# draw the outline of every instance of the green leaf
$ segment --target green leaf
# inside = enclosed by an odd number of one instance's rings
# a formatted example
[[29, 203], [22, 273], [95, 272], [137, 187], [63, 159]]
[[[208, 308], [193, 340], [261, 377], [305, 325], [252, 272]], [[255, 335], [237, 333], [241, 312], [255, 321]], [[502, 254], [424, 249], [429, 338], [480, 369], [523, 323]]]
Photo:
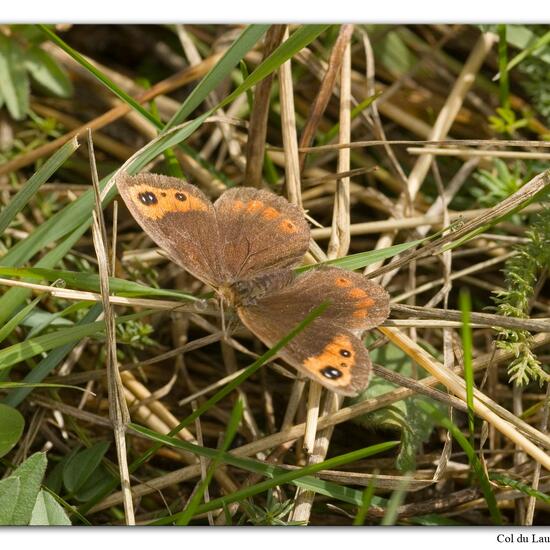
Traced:
[[43, 183], [45, 183], [56, 171], [73, 153], [78, 147], [78, 141], [75, 137], [58, 150], [55, 154], [47, 160], [44, 164], [27, 182], [11, 200], [7, 206], [3, 208], [0, 214], [0, 234], [2, 234], [16, 216], [26, 205]]
[[0, 403], [0, 457], [6, 455], [17, 443], [22, 435], [25, 423], [24, 418], [17, 410], [7, 405]]
[[12, 520], [12, 525], [28, 525], [30, 521], [42, 480], [46, 469], [47, 464], [46, 453], [39, 452], [32, 455], [15, 470], [11, 477], [19, 478], [20, 488], [15, 507], [13, 511]]
[[402, 40], [397, 31], [391, 31], [384, 34], [378, 39], [373, 41], [373, 49], [377, 60], [396, 77], [400, 77], [411, 70], [418, 62], [417, 58]]
[[16, 120], [21, 120], [25, 117], [29, 107], [29, 95], [30, 89], [28, 76], [24, 64], [24, 55], [22, 49], [13, 38], [8, 38], [0, 32], [0, 92], [4, 99], [7, 108], [11, 116]]
[[42, 489], [40, 491], [36, 500], [29, 525], [72, 525], [65, 511], [50, 493]]
[[[419, 402], [427, 398], [420, 396], [413, 396], [375, 411], [357, 417], [354, 421], [368, 429], [382, 429], [401, 432], [401, 443], [399, 453], [396, 458], [396, 466], [401, 472], [413, 471], [416, 467], [416, 457], [423, 443], [427, 441], [435, 426], [434, 419], [419, 406]], [[372, 350], [370, 354], [372, 361], [381, 365], [404, 376], [412, 376], [412, 368], [410, 359], [400, 348], [390, 343], [382, 347]], [[375, 399], [387, 393], [395, 390], [398, 386], [378, 376], [374, 376], [365, 392], [356, 398], [350, 399], [349, 403], [356, 403], [371, 399]]]
[[106, 488], [110, 486], [114, 478], [104, 465], [100, 464], [92, 473], [86, 481], [74, 495], [75, 498], [80, 502], [87, 502], [103, 492]]
[[80, 451], [80, 447], [74, 447], [52, 468], [50, 470], [43, 484], [46, 487], [53, 493], [60, 494], [63, 488], [63, 472], [67, 463], [71, 460], [72, 457]]
[[[70, 326], [74, 326], [74, 322], [69, 319], [64, 318], [64, 316], [56, 313], [50, 313], [41, 309], [37, 309], [32, 311], [22, 320], [21, 325], [36, 330], [42, 330], [42, 327], [47, 326], [55, 327]], [[64, 310], [63, 309], [60, 313], [64, 314], [69, 308], [74, 312], [75, 310], [73, 306], [79, 305], [84, 309], [89, 308], [89, 303], [83, 302], [76, 302]]]
[[110, 445], [109, 442], [103, 441], [95, 444], [88, 448], [83, 450], [72, 456], [66, 465], [63, 472], [63, 482], [65, 487], [69, 492], [73, 493], [79, 490], [86, 482], [101, 462]]
[[47, 91], [58, 97], [67, 98], [71, 96], [73, 92], [73, 88], [72, 83], [66, 72], [54, 59], [38, 46], [34, 46], [28, 50], [25, 54], [24, 64], [33, 79]]
[[5, 526], [12, 525], [13, 512], [19, 496], [20, 488], [20, 480], [16, 477], [9, 477], [0, 481], [0, 525]]

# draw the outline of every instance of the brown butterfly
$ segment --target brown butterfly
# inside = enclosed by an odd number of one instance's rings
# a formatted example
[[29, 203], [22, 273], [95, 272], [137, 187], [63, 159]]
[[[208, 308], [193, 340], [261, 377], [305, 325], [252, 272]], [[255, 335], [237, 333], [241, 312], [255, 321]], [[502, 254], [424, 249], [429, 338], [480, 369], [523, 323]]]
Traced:
[[384, 321], [389, 313], [389, 296], [382, 287], [358, 274], [337, 268], [312, 269], [297, 277], [291, 269], [300, 264], [309, 246], [310, 231], [300, 209], [283, 198], [267, 191], [250, 188], [234, 188], [224, 192], [214, 204], [197, 188], [176, 178], [153, 174], [133, 176], [123, 174], [117, 178], [118, 189], [131, 213], [145, 231], [174, 261], [196, 277], [214, 288], [234, 306], [243, 324], [268, 346], [272, 346], [289, 332], [317, 306], [326, 301], [330, 306], [282, 349], [279, 355], [291, 365], [331, 390], [344, 395], [356, 395], [368, 386], [372, 363], [359, 335]]

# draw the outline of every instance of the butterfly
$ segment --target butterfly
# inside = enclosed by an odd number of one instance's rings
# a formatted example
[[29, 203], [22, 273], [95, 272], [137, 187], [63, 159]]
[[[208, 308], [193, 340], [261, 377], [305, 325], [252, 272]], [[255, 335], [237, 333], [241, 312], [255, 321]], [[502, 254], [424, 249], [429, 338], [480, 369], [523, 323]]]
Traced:
[[382, 323], [389, 316], [389, 297], [384, 288], [359, 274], [334, 267], [311, 269], [297, 276], [293, 271], [302, 261], [309, 246], [310, 231], [301, 209], [272, 192], [245, 187], [228, 189], [213, 203], [195, 186], [176, 178], [155, 174], [129, 175], [123, 172], [116, 181], [119, 192], [133, 216], [143, 229], [168, 255], [172, 260], [198, 279], [211, 286], [231, 303], [243, 324], [267, 346], [272, 346], [287, 334], [316, 307], [325, 302], [330, 305], [281, 350], [279, 356], [289, 364], [332, 391], [348, 396], [356, 395], [367, 387], [372, 367], [367, 351], [360, 337], [363, 332]]

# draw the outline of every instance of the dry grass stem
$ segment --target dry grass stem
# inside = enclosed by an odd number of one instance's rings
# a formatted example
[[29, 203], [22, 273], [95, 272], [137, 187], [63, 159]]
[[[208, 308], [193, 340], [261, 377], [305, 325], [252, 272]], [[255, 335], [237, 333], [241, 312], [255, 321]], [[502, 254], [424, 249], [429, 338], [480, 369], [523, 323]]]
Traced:
[[88, 143], [90, 158], [92, 179], [96, 200], [92, 230], [96, 255], [98, 263], [101, 294], [105, 323], [105, 330], [107, 350], [106, 358], [109, 404], [109, 414], [113, 429], [117, 453], [121, 485], [124, 498], [125, 521], [127, 525], [135, 525], [135, 517], [131, 489], [130, 475], [127, 462], [126, 431], [129, 420], [129, 415], [123, 393], [122, 383], [118, 369], [118, 365], [116, 345], [116, 329], [114, 312], [109, 299], [109, 279], [110, 271], [106, 228], [100, 198], [99, 182], [96, 169], [91, 130], [88, 130]]
[[[447, 135], [467, 93], [474, 81], [475, 76], [493, 45], [496, 37], [490, 33], [485, 33], [480, 36], [446, 100], [445, 105], [441, 110], [433, 127], [430, 131], [429, 140], [442, 140]], [[419, 157], [408, 178], [407, 185], [407, 192], [400, 200], [400, 204], [404, 204], [406, 197], [414, 200], [429, 170], [433, 156], [425, 153]], [[376, 249], [385, 248], [392, 245], [395, 233], [386, 233], [377, 241]], [[377, 263], [368, 267], [366, 272], [374, 276], [381, 264]]]

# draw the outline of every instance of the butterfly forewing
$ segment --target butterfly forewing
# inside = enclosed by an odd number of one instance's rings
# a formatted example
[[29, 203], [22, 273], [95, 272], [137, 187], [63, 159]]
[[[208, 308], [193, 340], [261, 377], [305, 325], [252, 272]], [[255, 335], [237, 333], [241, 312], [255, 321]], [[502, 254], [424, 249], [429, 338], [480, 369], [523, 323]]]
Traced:
[[148, 235], [163, 249], [168, 253], [172, 260], [203, 281], [216, 287], [224, 280], [220, 249], [220, 238], [214, 206], [203, 193], [196, 187], [176, 178], [154, 174], [142, 174], [135, 176], [123, 174], [117, 178], [117, 187], [131, 213]]
[[300, 209], [283, 198], [266, 191], [249, 188], [235, 188], [225, 192], [215, 203], [216, 213], [220, 229], [222, 253], [228, 281], [233, 282], [265, 275], [273, 271], [298, 265], [301, 261], [308, 248], [310, 231]]

